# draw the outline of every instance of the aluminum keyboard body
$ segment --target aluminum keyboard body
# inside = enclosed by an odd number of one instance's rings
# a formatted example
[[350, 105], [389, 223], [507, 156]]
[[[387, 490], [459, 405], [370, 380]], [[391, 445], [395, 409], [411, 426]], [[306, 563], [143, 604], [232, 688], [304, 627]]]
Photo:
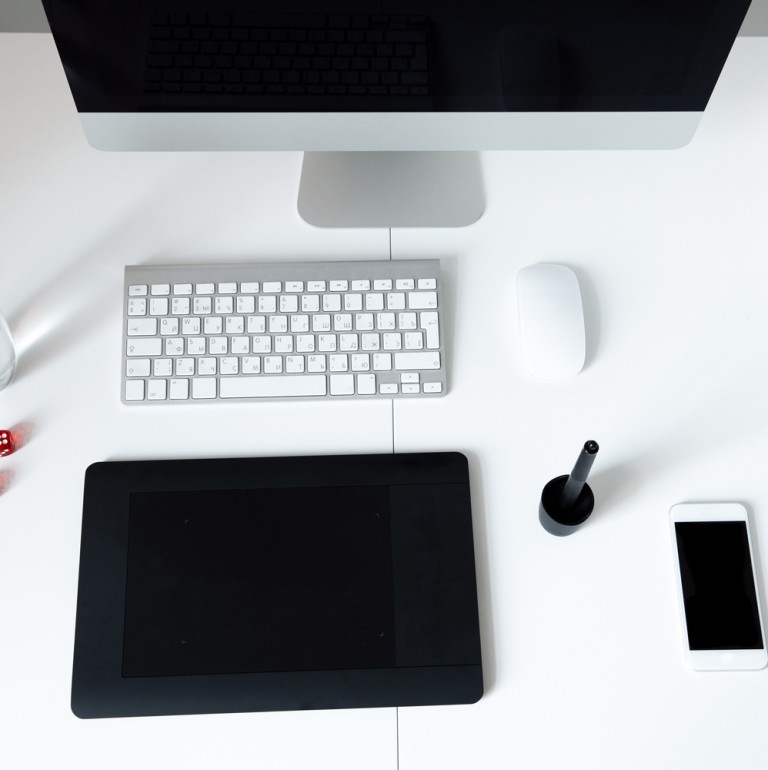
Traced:
[[125, 268], [122, 399], [125, 404], [193, 403], [294, 398], [348, 398], [433, 397], [445, 394], [447, 386], [440, 297], [442, 279], [438, 260], [399, 260], [395, 261], [297, 262], [203, 266], [129, 266]]

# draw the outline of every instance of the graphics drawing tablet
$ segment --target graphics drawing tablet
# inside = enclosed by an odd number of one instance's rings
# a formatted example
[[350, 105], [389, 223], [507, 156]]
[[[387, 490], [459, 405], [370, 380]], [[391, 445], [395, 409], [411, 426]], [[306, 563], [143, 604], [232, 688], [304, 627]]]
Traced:
[[469, 703], [480, 699], [483, 688], [467, 459], [459, 453], [404, 454], [95, 463], [86, 471], [71, 708], [81, 718]]

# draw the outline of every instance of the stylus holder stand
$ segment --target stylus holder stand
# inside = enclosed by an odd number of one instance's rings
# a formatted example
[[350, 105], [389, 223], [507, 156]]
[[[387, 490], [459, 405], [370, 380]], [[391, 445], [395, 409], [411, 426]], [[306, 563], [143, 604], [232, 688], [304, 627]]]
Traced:
[[566, 509], [562, 507], [561, 502], [562, 492], [570, 475], [566, 474], [553, 479], [543, 488], [539, 509], [539, 520], [546, 531], [557, 536], [566, 536], [572, 534], [588, 519], [594, 508], [594, 495], [588, 484], [584, 484], [574, 504]]

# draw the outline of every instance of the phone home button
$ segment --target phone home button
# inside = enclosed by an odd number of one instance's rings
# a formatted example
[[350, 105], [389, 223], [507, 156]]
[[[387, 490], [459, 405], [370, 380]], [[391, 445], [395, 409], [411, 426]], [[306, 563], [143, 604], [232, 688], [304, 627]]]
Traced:
[[727, 665], [732, 665], [736, 663], [736, 655], [732, 652], [721, 652], [720, 656], [720, 660], [722, 664]]

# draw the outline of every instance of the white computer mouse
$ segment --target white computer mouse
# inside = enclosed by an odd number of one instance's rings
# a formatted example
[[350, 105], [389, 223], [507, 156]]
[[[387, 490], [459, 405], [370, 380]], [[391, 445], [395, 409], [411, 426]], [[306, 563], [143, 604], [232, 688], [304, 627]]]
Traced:
[[573, 271], [567, 267], [557, 264], [535, 264], [522, 268], [516, 276], [519, 336], [524, 360], [527, 368], [534, 375], [543, 379], [562, 379], [574, 376], [582, 369], [585, 359], [585, 333], [582, 300], [578, 281]]

